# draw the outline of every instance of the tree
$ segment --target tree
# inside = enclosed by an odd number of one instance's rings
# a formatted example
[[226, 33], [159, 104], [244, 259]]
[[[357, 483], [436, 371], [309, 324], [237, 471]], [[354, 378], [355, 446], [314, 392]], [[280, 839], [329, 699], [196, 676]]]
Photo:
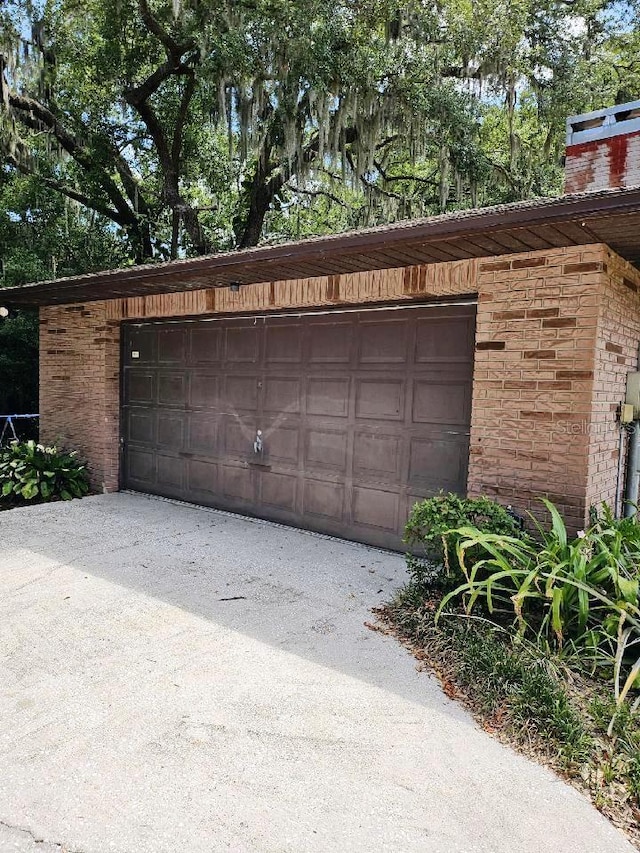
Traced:
[[[0, 173], [0, 305], [2, 305], [2, 287], [122, 265], [128, 262], [126, 248], [118, 238], [112, 223], [64, 196], [52, 193], [34, 177], [5, 171]], [[35, 311], [19, 311], [0, 319], [0, 414], [38, 412], [38, 317]], [[21, 433], [25, 435], [25, 424], [21, 423]]]
[[[0, 320], [0, 415], [25, 413], [32, 414], [38, 412], [38, 339], [37, 330], [38, 326], [37, 315], [33, 312], [20, 312], [14, 316]], [[25, 425], [19, 424], [21, 434]], [[5, 422], [0, 421], [0, 432]]]
[[[37, 177], [42, 186], [113, 222], [126, 239], [136, 260], [250, 245], [299, 233], [301, 229], [326, 230], [558, 190], [564, 115], [616, 100], [614, 73], [603, 71], [614, 55], [618, 71], [634, 66], [627, 76], [636, 86], [632, 9], [621, 24], [620, 3], [607, 0], [511, 0], [445, 0], [439, 4], [418, 0], [122, 0], [108, 4], [98, 0], [16, 0], [1, 11], [0, 88], [2, 153], [11, 169]], [[591, 74], [595, 85], [575, 87]]]

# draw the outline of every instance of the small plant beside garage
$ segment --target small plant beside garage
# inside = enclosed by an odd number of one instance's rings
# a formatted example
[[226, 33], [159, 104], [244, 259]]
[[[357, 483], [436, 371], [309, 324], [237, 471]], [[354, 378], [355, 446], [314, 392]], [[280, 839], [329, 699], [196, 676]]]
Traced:
[[448, 694], [462, 700], [486, 729], [551, 765], [588, 793], [598, 808], [627, 831], [640, 850], [640, 523], [635, 519], [616, 519], [606, 505], [592, 512], [588, 528], [571, 537], [556, 506], [544, 500], [547, 523], [531, 522], [529, 535], [508, 510], [487, 499], [472, 500], [443, 495], [416, 504], [407, 523], [406, 537], [413, 553], [407, 557], [410, 581], [379, 614], [384, 624], [424, 662], [438, 673]]
[[79, 459], [76, 451], [64, 451], [29, 440], [25, 442], [14, 441], [0, 449], [0, 510], [20, 505], [58, 500], [69, 500], [85, 496], [89, 491], [89, 476], [86, 464]]
[[[405, 528], [405, 540], [412, 552], [407, 558], [409, 572], [413, 582], [418, 586], [433, 582], [443, 589], [448, 588], [454, 589], [464, 579], [463, 571], [457, 559], [456, 545], [460, 537], [456, 530], [466, 527], [472, 527], [484, 532], [517, 537], [523, 537], [521, 521], [508, 509], [485, 497], [464, 498], [452, 493], [439, 495], [414, 504]], [[486, 554], [479, 547], [473, 556], [479, 559]]]

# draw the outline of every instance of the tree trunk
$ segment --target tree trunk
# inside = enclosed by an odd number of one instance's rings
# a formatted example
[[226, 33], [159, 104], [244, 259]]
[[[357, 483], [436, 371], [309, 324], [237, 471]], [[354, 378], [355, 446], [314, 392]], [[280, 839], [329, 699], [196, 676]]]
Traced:
[[250, 207], [243, 228], [238, 245], [240, 249], [249, 248], [258, 245], [261, 237], [264, 225], [264, 221], [272, 200], [264, 182], [261, 186], [256, 187], [255, 193], [252, 188]]

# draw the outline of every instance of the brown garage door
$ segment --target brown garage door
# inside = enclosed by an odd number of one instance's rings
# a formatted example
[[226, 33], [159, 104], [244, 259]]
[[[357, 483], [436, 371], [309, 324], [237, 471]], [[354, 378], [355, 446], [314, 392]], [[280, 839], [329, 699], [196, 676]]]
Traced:
[[466, 491], [475, 319], [475, 307], [461, 305], [281, 316], [152, 323], [124, 327], [123, 456], [124, 487], [250, 514], [391, 548], [401, 548], [401, 532], [412, 502], [441, 490]]

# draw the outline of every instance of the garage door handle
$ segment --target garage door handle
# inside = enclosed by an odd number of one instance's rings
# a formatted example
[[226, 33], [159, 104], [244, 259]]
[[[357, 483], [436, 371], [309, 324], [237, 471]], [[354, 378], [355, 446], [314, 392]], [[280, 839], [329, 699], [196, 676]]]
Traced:
[[257, 431], [256, 438], [253, 445], [254, 453], [257, 454], [262, 454], [263, 450], [262, 431], [258, 429]]
[[447, 435], [462, 436], [470, 436], [470, 432], [466, 431], [443, 431], [443, 434]]

